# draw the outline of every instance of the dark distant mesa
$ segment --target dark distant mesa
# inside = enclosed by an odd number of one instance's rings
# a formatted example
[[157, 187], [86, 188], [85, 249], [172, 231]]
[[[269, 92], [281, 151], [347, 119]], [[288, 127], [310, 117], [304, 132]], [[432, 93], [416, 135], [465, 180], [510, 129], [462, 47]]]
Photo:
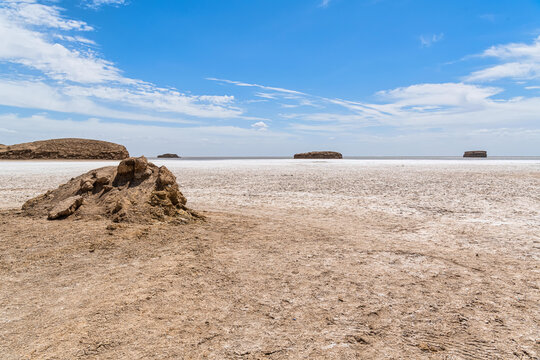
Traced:
[[342, 153], [331, 151], [312, 151], [314, 152], [300, 153], [294, 155], [294, 159], [342, 159], [343, 157]]

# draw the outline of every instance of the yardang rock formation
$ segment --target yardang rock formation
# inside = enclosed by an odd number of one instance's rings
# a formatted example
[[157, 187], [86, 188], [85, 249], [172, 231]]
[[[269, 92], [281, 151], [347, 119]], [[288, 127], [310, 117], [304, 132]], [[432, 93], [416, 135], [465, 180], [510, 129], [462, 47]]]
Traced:
[[332, 151], [313, 151], [315, 152], [299, 153], [294, 155], [295, 160], [296, 159], [342, 159], [343, 157], [341, 153]]
[[120, 160], [128, 158], [129, 154], [126, 148], [121, 145], [104, 141], [73, 138], [67, 138], [63, 139], [56, 139], [17, 144], [8, 146], [0, 146], [0, 159], [26, 160], [29, 159], [91, 159]]
[[158, 154], [157, 158], [179, 158], [181, 157], [176, 154], [170, 153], [167, 153], [159, 155]]
[[97, 218], [102, 217], [109, 218], [116, 222], [131, 222], [144, 223], [156, 221], [165, 221], [181, 223], [186, 223], [203, 217], [185, 206], [187, 200], [180, 191], [174, 175], [164, 166], [160, 167], [148, 162], [145, 157], [124, 159], [117, 167], [113, 166], [96, 169], [72, 179], [55, 190], [46, 193], [27, 201], [22, 208], [27, 215], [38, 217], [46, 217], [51, 220], [70, 218]]
[[466, 151], [463, 156], [464, 157], [482, 158], [486, 158], [487, 156], [487, 152], [482, 150], [477, 150], [475, 151]]

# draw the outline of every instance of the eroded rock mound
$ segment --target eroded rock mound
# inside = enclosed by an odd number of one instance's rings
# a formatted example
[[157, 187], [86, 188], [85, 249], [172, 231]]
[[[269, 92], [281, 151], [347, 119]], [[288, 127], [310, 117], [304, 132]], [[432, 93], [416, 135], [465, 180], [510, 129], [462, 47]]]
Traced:
[[17, 144], [8, 146], [0, 146], [0, 159], [12, 159], [16, 160], [39, 159], [93, 159], [120, 160], [128, 158], [129, 154], [127, 150], [124, 146], [110, 142], [95, 140], [72, 138], [67, 138], [63, 139], [56, 139]]
[[487, 151], [477, 150], [474, 151], [466, 151], [463, 156], [464, 157], [485, 158], [487, 157]]
[[341, 153], [332, 151], [313, 151], [315, 152], [299, 153], [294, 155], [295, 160], [296, 159], [342, 159], [343, 157]]
[[184, 223], [203, 217], [185, 206], [187, 200], [180, 191], [174, 175], [164, 166], [160, 167], [148, 162], [145, 157], [124, 159], [117, 167], [113, 166], [96, 169], [72, 179], [55, 190], [51, 191], [27, 201], [22, 208], [28, 216], [46, 217], [51, 220], [68, 218], [101, 217], [109, 218], [116, 222], [137, 222], [168, 221]]
[[156, 157], [161, 158], [179, 158], [181, 157], [176, 154], [170, 153], [167, 153], [159, 155]]

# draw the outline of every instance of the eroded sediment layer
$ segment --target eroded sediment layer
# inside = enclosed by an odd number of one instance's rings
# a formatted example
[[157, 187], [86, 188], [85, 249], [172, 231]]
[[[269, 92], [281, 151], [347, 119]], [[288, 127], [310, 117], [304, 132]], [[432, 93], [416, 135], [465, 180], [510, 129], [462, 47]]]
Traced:
[[129, 153], [124, 146], [114, 143], [96, 140], [72, 138], [66, 138], [64, 139], [55, 139], [39, 141], [10, 145], [0, 145], [0, 159], [18, 160], [41, 159], [92, 159], [115, 160], [121, 160], [129, 157]]

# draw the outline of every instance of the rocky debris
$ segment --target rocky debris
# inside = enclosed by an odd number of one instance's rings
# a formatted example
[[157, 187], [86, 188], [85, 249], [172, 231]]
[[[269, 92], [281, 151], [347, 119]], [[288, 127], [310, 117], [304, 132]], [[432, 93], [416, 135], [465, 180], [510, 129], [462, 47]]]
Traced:
[[174, 175], [164, 166], [160, 167], [148, 162], [145, 157], [124, 159], [118, 166], [113, 166], [96, 169], [72, 179], [55, 190], [51, 191], [29, 200], [23, 205], [22, 209], [28, 216], [42, 217], [46, 216], [50, 219], [79, 218], [109, 218], [115, 222], [129, 222], [144, 223], [156, 221], [167, 221], [181, 223], [186, 223], [203, 217], [185, 206], [187, 200], [180, 191]]
[[83, 202], [82, 196], [78, 195], [76, 196], [72, 196], [60, 202], [49, 211], [48, 216], [48, 220], [52, 220], [66, 217], [74, 213], [80, 206]]
[[0, 146], [0, 159], [12, 159], [16, 160], [37, 159], [92, 159], [121, 160], [129, 157], [129, 153], [124, 146], [117, 144], [103, 141], [95, 140], [71, 138], [56, 139], [17, 144], [8, 146]]
[[179, 158], [181, 157], [176, 154], [172, 153], [166, 153], [164, 154], [156, 156], [159, 158]]
[[343, 157], [341, 153], [332, 151], [313, 151], [315, 152], [299, 153], [294, 155], [295, 160], [296, 159], [342, 159]]
[[486, 158], [487, 156], [487, 151], [475, 150], [477, 151], [466, 151], [463, 156], [464, 157], [482, 158]]

